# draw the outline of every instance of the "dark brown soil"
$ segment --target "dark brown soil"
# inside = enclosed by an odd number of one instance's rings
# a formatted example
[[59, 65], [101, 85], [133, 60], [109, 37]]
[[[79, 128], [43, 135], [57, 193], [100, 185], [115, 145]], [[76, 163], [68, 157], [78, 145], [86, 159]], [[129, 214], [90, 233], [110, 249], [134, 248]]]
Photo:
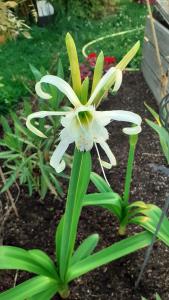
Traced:
[[[137, 278], [139, 271], [144, 259], [145, 249], [132, 254], [83, 276], [71, 284], [71, 292], [69, 300], [103, 300], [107, 299], [120, 300], [141, 300], [141, 296], [147, 297], [148, 300], [155, 299], [154, 295], [157, 291], [161, 296], [163, 300], [169, 300], [169, 249], [159, 242], [154, 245], [153, 253], [150, 260], [138, 289], [134, 289], [134, 284]], [[18, 219], [12, 214], [6, 224], [4, 238], [4, 244], [24, 247], [26, 249], [35, 248], [39, 248], [47, 252], [52, 257], [54, 257], [54, 234], [56, 225], [64, 211], [65, 199], [53, 199], [50, 195], [45, 199], [44, 204], [40, 203], [36, 194], [30, 199], [26, 194], [25, 190], [22, 190], [20, 198], [17, 204], [19, 215]], [[165, 160], [161, 154], [160, 147], [157, 135], [143, 122], [143, 130], [140, 136], [136, 154], [133, 184], [132, 182], [131, 200], [142, 200], [156, 204], [163, 208], [166, 193], [168, 190], [169, 179], [165, 176], [151, 170], [149, 163], [165, 164]], [[144, 106], [144, 100], [150, 105], [157, 109], [155, 101], [146, 84], [141, 74], [139, 73], [126, 73], [124, 79], [122, 87], [117, 96], [111, 97], [103, 104], [103, 109], [120, 109], [129, 110], [139, 113], [143, 119], [149, 115]], [[114, 217], [109, 213], [102, 209], [92, 207], [83, 209], [79, 226], [78, 239], [78, 243], [90, 234], [96, 232], [100, 234], [100, 241], [99, 248], [110, 245], [119, 239], [117, 233], [118, 225]], [[128, 147], [128, 138], [121, 132], [122, 125], [114, 121], [109, 127], [110, 137], [109, 144], [114, 152], [118, 161], [118, 166], [107, 172], [107, 177], [115, 191], [122, 193], [123, 189]], [[0, 291], [5, 290], [13, 285], [15, 273], [10, 271], [6, 272], [0, 272]], [[94, 152], [93, 161], [93, 166], [96, 171], [101, 174], [100, 167], [96, 156]], [[18, 283], [31, 276], [24, 272], [19, 272], [17, 282]], [[139, 229], [133, 226], [128, 229], [128, 234], [132, 234]], [[61, 299], [57, 295], [54, 300]], [[67, 182], [65, 182], [65, 192], [66, 190]]]

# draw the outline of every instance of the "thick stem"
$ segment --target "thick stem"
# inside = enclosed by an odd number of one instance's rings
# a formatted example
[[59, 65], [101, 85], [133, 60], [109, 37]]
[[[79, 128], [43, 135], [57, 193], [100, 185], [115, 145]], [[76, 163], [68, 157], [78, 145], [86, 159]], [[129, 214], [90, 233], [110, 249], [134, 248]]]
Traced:
[[74, 250], [75, 243], [78, 225], [79, 220], [83, 203], [83, 198], [87, 190], [88, 184], [90, 180], [91, 164], [91, 157], [89, 152], [81, 152], [76, 149], [74, 155], [73, 165], [71, 173], [67, 198], [65, 212], [63, 219], [63, 223], [61, 233], [61, 239], [57, 248], [59, 263], [59, 268], [61, 280], [65, 283], [66, 281], [67, 283], [66, 276], [69, 266], [70, 260]]
[[69, 287], [66, 285], [63, 290], [59, 291], [59, 293], [62, 299], [67, 299], [69, 297], [70, 293]]
[[123, 214], [123, 218], [120, 222], [119, 230], [118, 231], [119, 235], [123, 236], [127, 234], [126, 233], [128, 222], [128, 212], [124, 207], [123, 210], [124, 211]]
[[126, 226], [125, 226], [121, 224], [120, 225], [118, 232], [120, 236], [125, 236], [126, 234]]
[[125, 208], [128, 204], [130, 194], [130, 190], [132, 177], [133, 167], [135, 152], [136, 146], [138, 139], [138, 135], [133, 135], [129, 137], [129, 145], [130, 145], [127, 165], [127, 169], [125, 179], [124, 195], [123, 198], [125, 206]]

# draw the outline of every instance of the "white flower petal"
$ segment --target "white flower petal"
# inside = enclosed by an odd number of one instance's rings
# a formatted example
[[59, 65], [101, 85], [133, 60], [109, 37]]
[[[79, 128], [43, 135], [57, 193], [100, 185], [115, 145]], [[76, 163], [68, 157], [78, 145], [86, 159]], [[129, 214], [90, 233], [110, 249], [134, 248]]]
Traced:
[[105, 120], [109, 118], [110, 120], [123, 121], [132, 123], [136, 125], [135, 127], [127, 127], [123, 129], [123, 132], [126, 134], [130, 135], [137, 134], [141, 132], [141, 126], [140, 126], [142, 121], [141, 117], [137, 114], [130, 111], [119, 110], [115, 110], [113, 111], [109, 111], [97, 112], [99, 117], [100, 114], [100, 118], [102, 116], [103, 120], [105, 117]]
[[91, 125], [91, 130], [93, 137], [94, 142], [99, 143], [99, 142], [104, 140], [105, 142], [109, 137], [109, 135], [108, 131], [105, 127], [105, 125], [103, 121], [102, 123], [102, 118], [99, 119], [97, 116], [97, 112], [94, 112], [94, 116], [93, 121]]
[[62, 161], [62, 158], [68, 147], [70, 143], [70, 140], [68, 139], [63, 139], [65, 140], [61, 140], [59, 144], [56, 148], [52, 155], [52, 156], [50, 160], [50, 164], [56, 171], [58, 173], [62, 172], [65, 168], [65, 163], [63, 159]]
[[116, 77], [115, 84], [112, 90], [113, 92], [117, 92], [119, 89], [122, 83], [122, 71], [118, 69], [116, 71]]
[[31, 120], [38, 118], [43, 118], [49, 116], [59, 116], [68, 114], [70, 112], [63, 112], [47, 111], [39, 111], [41, 112], [36, 112], [31, 114], [27, 117], [26, 124], [27, 128], [35, 134], [40, 137], [45, 138], [47, 137], [39, 130], [34, 126], [31, 124]]
[[136, 126], [132, 127], [123, 128], [123, 130], [122, 130], [125, 134], [130, 135], [134, 135], [139, 134], [142, 130], [141, 126]]
[[44, 95], [44, 99], [49, 99], [50, 95], [47, 95], [49, 94], [43, 92], [41, 87], [41, 83], [47, 83], [53, 85], [57, 88], [65, 95], [66, 95], [70, 102], [76, 107], [80, 106], [81, 104], [77, 96], [69, 84], [61, 78], [57, 77], [59, 76], [50, 75], [46, 75], [42, 77], [39, 83], [37, 83], [35, 88], [38, 95], [43, 98]]
[[43, 91], [41, 87], [41, 82], [37, 82], [35, 86], [35, 90], [37, 95], [41, 98], [47, 100], [51, 99], [53, 97], [51, 95]]
[[108, 168], [106, 169], [110, 169], [111, 167], [116, 165], [116, 159], [110, 148], [106, 142], [103, 141], [99, 143], [102, 148], [106, 154], [110, 162], [109, 163], [102, 160], [101, 162], [103, 167]]
[[116, 69], [117, 68], [113, 67], [109, 69], [106, 73], [101, 79], [97, 85], [88, 101], [87, 105], [91, 105], [100, 91], [105, 85], [110, 78], [111, 78], [114, 73], [115, 75]]

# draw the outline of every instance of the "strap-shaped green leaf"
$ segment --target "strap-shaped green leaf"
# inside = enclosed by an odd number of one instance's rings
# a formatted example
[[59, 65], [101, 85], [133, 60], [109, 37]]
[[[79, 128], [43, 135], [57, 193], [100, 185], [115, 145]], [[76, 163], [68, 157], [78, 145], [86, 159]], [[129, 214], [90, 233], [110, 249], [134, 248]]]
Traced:
[[91, 172], [90, 177], [91, 180], [94, 185], [95, 185], [99, 192], [103, 193], [106, 192], [113, 192], [112, 188], [108, 185], [104, 179], [96, 173], [95, 172]]
[[23, 125], [19, 118], [16, 114], [15, 112], [11, 111], [10, 110], [10, 114], [14, 123], [15, 127], [16, 128], [22, 133], [23, 133], [24, 136], [27, 136], [29, 134], [29, 130], [26, 128], [27, 127]]
[[83, 241], [77, 249], [71, 259], [70, 265], [72, 265], [83, 259], [87, 257], [93, 252], [97, 245], [99, 240], [99, 235], [97, 234], [92, 234]]
[[29, 64], [29, 66], [33, 74], [36, 81], [38, 82], [41, 78], [43, 75], [38, 69], [31, 64]]
[[154, 122], [150, 121], [151, 120], [146, 119], [147, 124], [153, 129], [156, 131], [159, 136], [161, 146], [164, 154], [168, 163], [169, 163], [169, 134], [165, 128], [161, 126], [160, 126]]
[[85, 105], [87, 103], [88, 99], [89, 85], [89, 77], [86, 77], [82, 84], [81, 100], [81, 103]]
[[17, 171], [14, 171], [9, 178], [8, 177], [4, 185], [3, 186], [3, 187], [0, 191], [0, 193], [3, 193], [9, 189], [16, 180], [17, 176]]
[[68, 276], [68, 281], [70, 281], [92, 270], [117, 259], [134, 252], [149, 245], [150, 245], [152, 238], [152, 234], [151, 234], [147, 232], [142, 232], [135, 235], [118, 242], [117, 242], [110, 246], [98, 252], [75, 264], [69, 269]]
[[122, 204], [120, 196], [116, 193], [112, 192], [106, 192], [102, 193], [98, 193], [88, 194], [84, 196], [83, 201], [83, 206], [99, 206], [107, 209], [111, 212], [115, 214], [118, 218], [119, 219], [121, 219], [122, 208]]
[[144, 104], [145, 105], [147, 109], [151, 114], [154, 118], [155, 120], [158, 124], [159, 125], [161, 125], [160, 118], [159, 119], [159, 114], [157, 113], [156, 112], [153, 108], [152, 110], [152, 106], [151, 108], [145, 101]]
[[3, 116], [1, 116], [0, 121], [1, 126], [2, 125], [4, 133], [8, 133], [6, 132], [11, 133], [12, 133], [12, 131], [11, 127], [10, 127], [7, 119]]
[[[58, 65], [57, 76], [63, 79], [64, 79], [64, 72], [62, 62], [60, 58], [58, 61]], [[60, 103], [63, 99], [64, 98], [64, 94], [58, 90], [57, 93], [57, 107], [58, 107]]]
[[124, 70], [129, 63], [131, 61], [138, 51], [140, 47], [140, 41], [138, 41], [128, 52], [116, 66], [116, 68], [121, 69], [119, 70]]
[[12, 151], [1, 151], [0, 154], [0, 159], [7, 159], [11, 157], [19, 156], [19, 154], [14, 154], [14, 152]]
[[63, 222], [64, 216], [63, 216], [60, 221], [57, 227], [57, 228], [55, 236], [55, 240], [56, 254], [56, 260], [59, 266], [60, 263], [60, 259], [61, 247], [62, 234], [63, 226]]
[[97, 59], [94, 71], [93, 80], [91, 93], [93, 93], [94, 90], [102, 77], [103, 73], [104, 61], [104, 55], [102, 51], [101, 51]]
[[77, 53], [76, 47], [74, 41], [72, 37], [69, 33], [67, 33], [66, 38], [66, 45], [69, 58], [71, 73], [73, 88], [73, 89], [79, 98], [80, 100], [81, 94], [81, 78], [79, 65]]
[[63, 281], [65, 281], [66, 275], [70, 261], [74, 249], [75, 239], [76, 241], [77, 228], [82, 207], [83, 199], [87, 189], [90, 177], [91, 167], [91, 157], [89, 152], [81, 152], [76, 149], [74, 155], [73, 165], [71, 173], [67, 199], [65, 212], [64, 217], [62, 235], [61, 241], [60, 260], [59, 265], [60, 276]]
[[[142, 216], [137, 216], [133, 218], [130, 222], [131, 223], [137, 224], [139, 225], [148, 231], [154, 234], [156, 230], [160, 217], [162, 212], [160, 208], [155, 205], [149, 204], [147, 205], [147, 209], [143, 209], [139, 211], [144, 215]], [[162, 223], [159, 230], [157, 234], [158, 239], [159, 239], [164, 242], [168, 247], [169, 245], [169, 221], [166, 216], [163, 219]]]
[[37, 294], [36, 294], [32, 297], [27, 300], [50, 300], [54, 298], [52, 298], [58, 291], [58, 286], [55, 284], [51, 284], [51, 286], [46, 290]]
[[43, 276], [37, 276], [33, 278], [22, 283], [18, 285], [14, 288], [12, 288], [0, 294], [0, 300], [24, 300], [29, 298], [38, 293], [44, 292], [49, 288], [57, 288], [57, 282], [50, 278]]
[[32, 250], [28, 250], [28, 252], [33, 259], [40, 265], [45, 269], [46, 269], [46, 271], [51, 273], [51, 276], [59, 280], [58, 273], [57, 275], [56, 267], [51, 258], [44, 252], [38, 249], [34, 249]]
[[[44, 265], [38, 261], [28, 251], [21, 248], [10, 246], [0, 246], [0, 269], [15, 269], [22, 270], [41, 275], [47, 276], [49, 277], [56, 278], [56, 272], [51, 271], [51, 267], [48, 271]], [[39, 260], [41, 260], [40, 257]]]

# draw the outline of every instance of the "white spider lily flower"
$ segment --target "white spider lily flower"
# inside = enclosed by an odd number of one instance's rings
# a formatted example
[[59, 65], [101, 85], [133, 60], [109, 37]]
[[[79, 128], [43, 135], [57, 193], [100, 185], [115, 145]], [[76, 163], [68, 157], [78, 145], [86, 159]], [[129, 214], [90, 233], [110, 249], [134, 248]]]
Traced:
[[102, 78], [96, 87], [88, 101], [85, 105], [82, 105], [77, 96], [69, 84], [57, 76], [49, 75], [44, 76], [36, 85], [35, 89], [37, 94], [42, 98], [49, 99], [51, 96], [43, 91], [41, 87], [41, 83], [48, 83], [57, 87], [61, 92], [65, 94], [73, 106], [68, 112], [52, 111], [47, 111], [35, 112], [28, 116], [26, 124], [29, 129], [37, 135], [41, 137], [46, 137], [44, 133], [43, 133], [33, 125], [32, 126], [31, 120], [38, 118], [43, 118], [47, 116], [61, 116], [61, 123], [63, 127], [60, 133], [60, 141], [52, 155], [50, 162], [51, 166], [55, 168], [58, 173], [64, 170], [65, 166], [65, 163], [62, 159], [64, 154], [71, 143], [75, 143], [78, 150], [81, 151], [90, 151], [95, 144], [97, 150], [97, 144], [99, 144], [106, 154], [109, 160], [109, 162], [102, 161], [102, 166], [109, 169], [114, 165], [116, 165], [116, 160], [106, 141], [107, 141], [109, 137], [108, 130], [104, 127], [114, 120], [130, 122], [137, 126], [131, 127], [127, 127], [123, 129], [124, 133], [129, 135], [134, 134], [138, 134], [141, 130], [141, 124], [142, 120], [140, 116], [132, 112], [123, 110], [103, 111], [97, 111], [93, 103], [96, 98], [109, 82], [109, 78], [112, 78], [112, 74], [117, 77], [114, 87], [114, 91], [118, 90], [122, 81], [122, 75], [121, 71], [115, 69], [117, 68], [111, 68]]

